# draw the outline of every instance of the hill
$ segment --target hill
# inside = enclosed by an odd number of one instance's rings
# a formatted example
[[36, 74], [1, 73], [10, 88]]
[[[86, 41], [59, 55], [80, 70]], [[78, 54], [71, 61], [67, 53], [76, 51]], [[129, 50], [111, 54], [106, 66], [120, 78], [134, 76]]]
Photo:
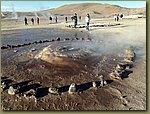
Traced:
[[[39, 16], [39, 17], [48, 18], [50, 16], [71, 16], [75, 14], [73, 13], [77, 13], [79, 15], [84, 16], [88, 13], [93, 17], [106, 17], [113, 16], [115, 14], [123, 13], [125, 15], [142, 15], [146, 15], [146, 7], [140, 8], [131, 8], [121, 7], [117, 5], [104, 4], [96, 3], [83, 3], [79, 4], [74, 4], [66, 5], [56, 8], [41, 11], [33, 12], [17, 12], [18, 16], [17, 17], [23, 18], [25, 16], [29, 17], [34, 16], [34, 17]], [[5, 17], [10, 18], [10, 17], [15, 14], [13, 12], [11, 16], [11, 13], [9, 12], [4, 12], [0, 14], [4, 16], [1, 17]]]

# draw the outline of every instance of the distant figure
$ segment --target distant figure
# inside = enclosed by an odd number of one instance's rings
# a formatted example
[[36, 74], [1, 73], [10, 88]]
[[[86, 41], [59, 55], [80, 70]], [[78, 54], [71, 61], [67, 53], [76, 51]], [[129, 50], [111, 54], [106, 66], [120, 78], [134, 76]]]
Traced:
[[31, 18], [32, 25], [34, 25], [34, 20], [35, 19]]
[[65, 20], [67, 24], [67, 17], [65, 17]]
[[119, 13], [117, 16], [117, 21], [119, 21]]
[[72, 15], [71, 19], [73, 22], [74, 17]]
[[25, 25], [28, 25], [28, 22], [26, 16], [24, 20], [25, 21]]
[[122, 21], [123, 15], [123, 14], [120, 14], [120, 18]]
[[79, 16], [79, 20], [81, 21], [81, 16]]
[[86, 30], [89, 30], [90, 16], [88, 13], [86, 17], [85, 16], [86, 26]]
[[77, 24], [77, 15], [76, 12], [73, 18], [74, 22], [74, 28], [76, 28]]
[[114, 19], [116, 20], [114, 21], [119, 21], [119, 14], [115, 14]]
[[39, 17], [37, 17], [37, 23], [39, 26]]
[[50, 15], [49, 19], [52, 23], [52, 17]]
[[117, 14], [115, 14], [114, 16], [115, 22], [117, 19]]
[[58, 20], [57, 16], [56, 15], [55, 20], [56, 24]]

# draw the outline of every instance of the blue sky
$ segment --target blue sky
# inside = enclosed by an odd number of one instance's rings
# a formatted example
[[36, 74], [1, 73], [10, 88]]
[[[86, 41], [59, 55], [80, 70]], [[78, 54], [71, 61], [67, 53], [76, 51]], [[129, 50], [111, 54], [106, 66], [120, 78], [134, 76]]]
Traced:
[[18, 11], [22, 11], [26, 12], [31, 11], [37, 11], [47, 9], [56, 8], [60, 6], [70, 4], [87, 3], [96, 3], [109, 4], [118, 5], [124, 7], [133, 8], [146, 7], [146, 1], [1, 1], [1, 11], [14, 11], [12, 10]]

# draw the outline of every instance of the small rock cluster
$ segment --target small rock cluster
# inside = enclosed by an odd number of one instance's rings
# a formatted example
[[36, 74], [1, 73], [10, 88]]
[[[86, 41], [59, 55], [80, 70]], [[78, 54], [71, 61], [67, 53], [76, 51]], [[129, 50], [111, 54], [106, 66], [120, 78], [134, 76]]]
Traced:
[[[94, 81], [92, 83], [92, 87], [95, 88], [100, 88], [107, 84], [106, 79], [105, 81], [102, 74], [100, 77], [100, 83], [98, 83]], [[69, 94], [73, 94], [80, 91], [77, 89], [80, 89], [76, 86], [78, 85], [74, 83], [71, 84], [70, 85], [68, 91]], [[59, 89], [55, 87], [51, 87], [48, 89], [49, 93], [54, 94], [60, 94]]]
[[11, 95], [15, 95], [17, 93], [17, 89], [16, 89], [12, 86], [10, 86], [8, 90], [8, 94]]
[[77, 91], [76, 86], [76, 84], [74, 83], [72, 83], [69, 88], [69, 92], [68, 90], [69, 94], [72, 94]]
[[49, 93], [54, 94], [59, 94], [58, 89], [54, 87], [51, 87], [48, 89]]
[[[89, 26], [92, 27], [106, 27], [113, 26], [122, 25], [120, 23], [114, 24], [109, 23], [105, 23], [103, 24], [91, 25]], [[85, 28], [87, 26], [83, 25], [78, 25], [77, 28]], [[65, 27], [74, 28], [74, 25], [68, 25]]]
[[6, 87], [6, 86], [5, 82], [2, 82], [1, 85], [1, 93]]
[[[6, 44], [8, 45], [2, 45], [1, 49], [10, 49], [14, 48], [21, 47], [34, 44], [38, 44], [50, 42], [58, 41], [62, 41], [75, 40], [79, 40], [79, 38], [74, 38], [76, 39], [72, 38], [73, 39], [69, 38], [64, 38], [64, 40], [63, 40], [59, 37], [56, 38], [51, 40], [45, 40], [41, 41], [43, 40], [37, 41], [33, 41], [35, 42], [24, 44], [12, 45]], [[91, 38], [81, 38], [81, 40], [86, 41], [91, 41]], [[14, 50], [15, 54], [17, 51], [18, 50]]]
[[94, 81], [92, 83], [93, 88], [100, 88], [107, 84], [106, 80], [104, 80], [104, 76], [102, 75], [99, 76], [100, 82], [99, 84]]
[[123, 74], [124, 73], [128, 70], [133, 66], [133, 63], [135, 59], [136, 54], [135, 53], [133, 49], [133, 48], [130, 47], [130, 48], [126, 50], [126, 57], [124, 59], [124, 63], [118, 63], [115, 68], [114, 68], [112, 73], [110, 73], [110, 76], [113, 78], [117, 79], [121, 79]]
[[125, 61], [129, 63], [134, 62], [136, 55], [132, 47], [130, 47], [130, 48], [126, 50], [126, 55], [127, 55], [124, 60]]

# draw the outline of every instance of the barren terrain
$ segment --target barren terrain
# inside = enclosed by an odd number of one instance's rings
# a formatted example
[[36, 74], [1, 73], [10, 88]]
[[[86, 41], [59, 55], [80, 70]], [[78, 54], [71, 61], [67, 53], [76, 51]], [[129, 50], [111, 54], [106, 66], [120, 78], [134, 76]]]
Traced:
[[[4, 110], [146, 110], [146, 18], [124, 19], [117, 22], [112, 18], [92, 18], [90, 25], [90, 31], [86, 31], [85, 28], [77, 28], [77, 29], [65, 27], [74, 23], [70, 20], [67, 24], [63, 20], [59, 20], [58, 23], [52, 22], [46, 19], [41, 19], [39, 24], [25, 26], [23, 20], [3, 19], [2, 24], [1, 40], [2, 46], [7, 48], [1, 49], [1, 73], [2, 71], [1, 83], [5, 82], [6, 86], [1, 92], [1, 108]], [[126, 71], [120, 79], [111, 78], [109, 74], [111, 73], [118, 63], [122, 63], [126, 55], [126, 50], [130, 47], [132, 47], [136, 53], [136, 57], [132, 67]], [[68, 51], [62, 51], [65, 57], [58, 57], [49, 56], [52, 58], [49, 62], [48, 54], [44, 53], [46, 58], [35, 59], [37, 55], [39, 55], [47, 46], [51, 46], [51, 50], [63, 49]], [[102, 87], [92, 87], [93, 81], [99, 86], [101, 74], [108, 83]], [[69, 87], [71, 83], [76, 83], [77, 91], [73, 94], [68, 94]], [[19, 91], [14, 95], [8, 95], [9, 86], [12, 86]], [[48, 91], [50, 87], [54, 87], [58, 89], [58, 94], [52, 94]], [[112, 24], [116, 26], [91, 26], [94, 25]], [[81, 26], [85, 25], [84, 19], [77, 23]], [[32, 96], [30, 91], [36, 92]]]

